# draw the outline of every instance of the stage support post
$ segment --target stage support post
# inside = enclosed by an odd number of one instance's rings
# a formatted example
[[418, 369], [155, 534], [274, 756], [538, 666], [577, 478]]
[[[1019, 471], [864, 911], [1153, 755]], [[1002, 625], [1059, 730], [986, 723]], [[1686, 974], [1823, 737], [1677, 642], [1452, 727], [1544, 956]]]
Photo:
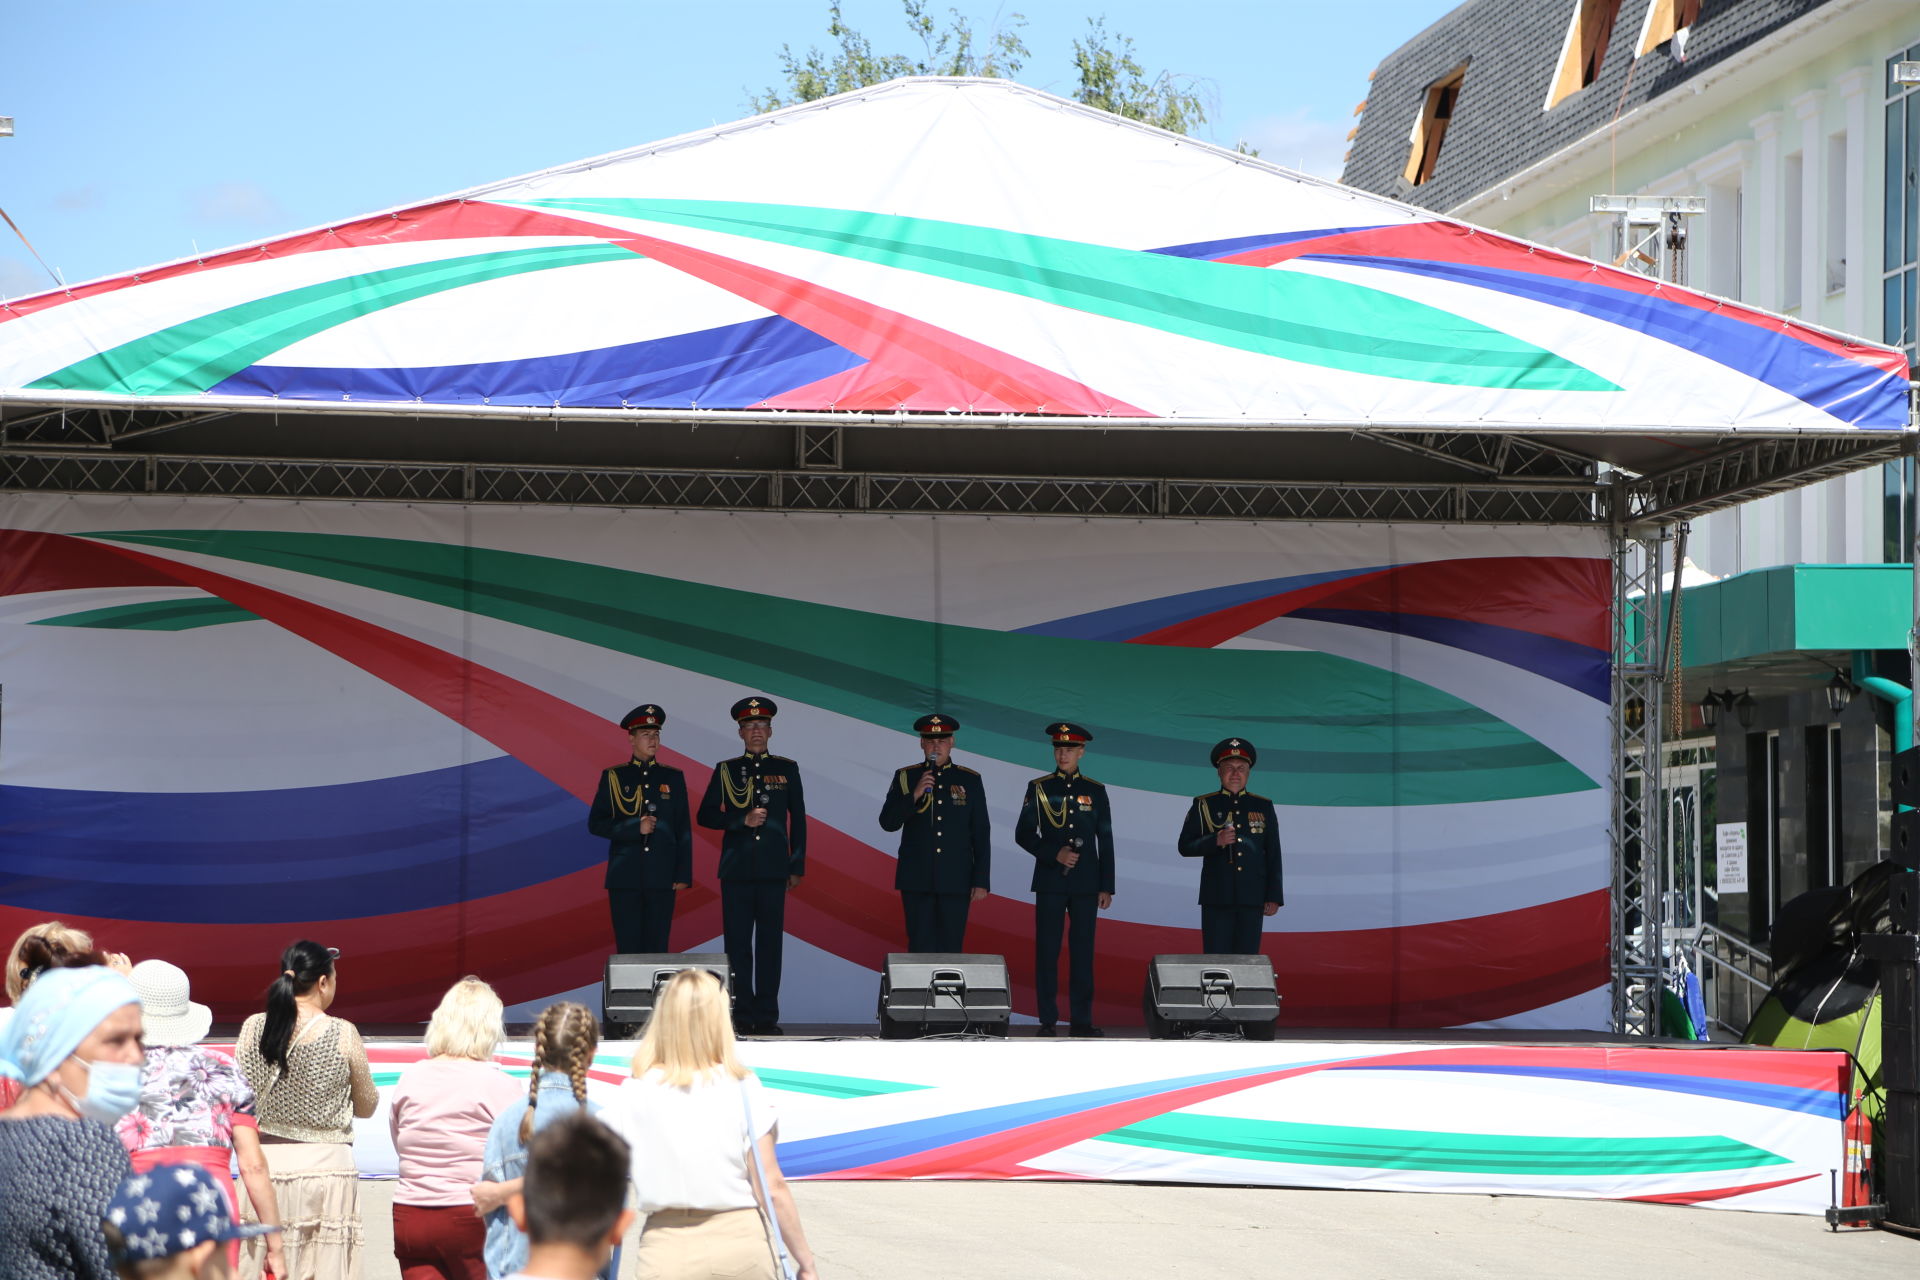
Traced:
[[[1668, 679], [1674, 656], [1666, 648], [1673, 639], [1662, 575], [1671, 533], [1667, 527], [1630, 523], [1623, 490], [1616, 479], [1612, 543], [1614, 574], [1614, 674], [1611, 722], [1613, 737], [1611, 852], [1613, 880], [1612, 905], [1613, 1029], [1620, 1034], [1658, 1035], [1661, 992], [1665, 982], [1666, 849], [1663, 837], [1665, 810], [1661, 788]], [[1675, 559], [1673, 602], [1677, 609], [1679, 564]]]

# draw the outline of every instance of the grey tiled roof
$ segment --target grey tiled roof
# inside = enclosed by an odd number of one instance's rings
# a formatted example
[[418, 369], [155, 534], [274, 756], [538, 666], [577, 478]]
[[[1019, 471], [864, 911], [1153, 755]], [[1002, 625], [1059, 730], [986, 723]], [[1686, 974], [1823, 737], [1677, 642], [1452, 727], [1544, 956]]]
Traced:
[[[1675, 62], [1664, 49], [1636, 61], [1632, 55], [1651, 0], [1623, 0], [1596, 83], [1570, 95], [1550, 111], [1541, 111], [1576, 0], [1467, 0], [1388, 56], [1377, 69], [1343, 175], [1344, 183], [1434, 210], [1446, 210], [1604, 126], [1616, 115], [1671, 91], [1830, 0], [1705, 0], [1687, 41], [1685, 63]], [[1416, 188], [1403, 180], [1413, 123], [1424, 105], [1427, 87], [1464, 62], [1469, 64], [1432, 179]]]

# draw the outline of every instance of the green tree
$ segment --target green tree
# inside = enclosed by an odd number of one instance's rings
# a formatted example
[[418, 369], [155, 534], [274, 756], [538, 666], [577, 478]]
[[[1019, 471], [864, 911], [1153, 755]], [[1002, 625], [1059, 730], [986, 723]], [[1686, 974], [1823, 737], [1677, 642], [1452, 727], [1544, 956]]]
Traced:
[[1206, 121], [1207, 115], [1192, 78], [1163, 71], [1150, 79], [1134, 54], [1134, 42], [1130, 37], [1118, 34], [1109, 37], [1103, 17], [1089, 19], [1087, 38], [1073, 40], [1074, 60], [1079, 82], [1074, 99], [1096, 108], [1185, 135]]
[[[1031, 54], [1020, 35], [1027, 20], [1017, 12], [987, 36], [981, 49], [971, 23], [955, 8], [943, 27], [931, 12], [927, 0], [902, 0], [907, 29], [921, 41], [922, 56], [877, 53], [870, 39], [846, 23], [839, 0], [829, 0], [828, 34], [838, 47], [830, 52], [810, 47], [803, 55], [784, 44], [779, 58], [785, 85], [748, 98], [751, 111], [766, 112], [907, 76], [957, 76], [1013, 78]], [[1072, 97], [1090, 106], [1182, 134], [1190, 134], [1209, 118], [1198, 78], [1164, 71], [1150, 77], [1136, 56], [1132, 38], [1107, 31], [1102, 17], [1090, 19], [1086, 38], [1073, 40], [1073, 60], [1079, 81]], [[1259, 153], [1241, 142], [1236, 149], [1251, 156]]]
[[921, 40], [924, 55], [917, 59], [903, 54], [878, 54], [865, 36], [845, 22], [839, 0], [828, 5], [828, 34], [839, 46], [832, 54], [812, 47], [802, 56], [783, 44], [780, 59], [786, 88], [770, 87], [764, 95], [749, 97], [750, 110], [762, 113], [907, 76], [960, 76], [1007, 79], [1018, 74], [1030, 52], [1019, 35], [1027, 20], [1017, 12], [986, 38], [984, 53], [976, 49], [976, 36], [969, 21], [957, 10], [949, 10], [950, 23], [942, 28], [929, 10], [927, 0], [902, 0], [908, 29]]

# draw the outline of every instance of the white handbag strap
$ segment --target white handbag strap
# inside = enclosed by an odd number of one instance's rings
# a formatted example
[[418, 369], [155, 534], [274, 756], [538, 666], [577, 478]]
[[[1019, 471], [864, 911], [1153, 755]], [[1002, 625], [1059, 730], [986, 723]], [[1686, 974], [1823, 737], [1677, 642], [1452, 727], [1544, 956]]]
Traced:
[[771, 1198], [770, 1188], [758, 1148], [745, 1080], [736, 1081], [741, 1101], [746, 1145], [752, 1169], [758, 1184], [760, 1204], [777, 1270], [785, 1278], [795, 1274], [789, 1262], [789, 1255], [777, 1219], [777, 1212]]

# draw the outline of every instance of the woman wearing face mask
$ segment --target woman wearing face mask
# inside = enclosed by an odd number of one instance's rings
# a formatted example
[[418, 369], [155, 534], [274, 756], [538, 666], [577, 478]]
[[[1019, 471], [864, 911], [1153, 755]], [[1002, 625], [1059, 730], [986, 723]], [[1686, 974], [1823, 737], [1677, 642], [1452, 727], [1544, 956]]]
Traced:
[[139, 995], [124, 977], [98, 966], [48, 970], [32, 984], [0, 1037], [0, 1076], [20, 1083], [23, 1093], [0, 1117], [0, 1275], [10, 1280], [111, 1280], [114, 1275], [99, 1224], [116, 1187], [132, 1172], [128, 1156], [110, 1126], [138, 1103], [143, 1052]]
[[[256, 1094], [255, 1115], [282, 1225], [281, 1246], [288, 1280], [360, 1280], [363, 1236], [357, 1171], [352, 1153], [352, 1119], [372, 1117], [378, 1101], [362, 1039], [354, 1025], [325, 1012], [337, 996], [336, 951], [303, 939], [282, 952], [280, 974], [267, 991], [267, 1012], [246, 1019], [236, 1043], [236, 1058]], [[257, 1276], [264, 1261], [265, 1243], [254, 1238], [242, 1252], [245, 1274]], [[242, 1217], [249, 1223], [261, 1221], [250, 1196]]]

